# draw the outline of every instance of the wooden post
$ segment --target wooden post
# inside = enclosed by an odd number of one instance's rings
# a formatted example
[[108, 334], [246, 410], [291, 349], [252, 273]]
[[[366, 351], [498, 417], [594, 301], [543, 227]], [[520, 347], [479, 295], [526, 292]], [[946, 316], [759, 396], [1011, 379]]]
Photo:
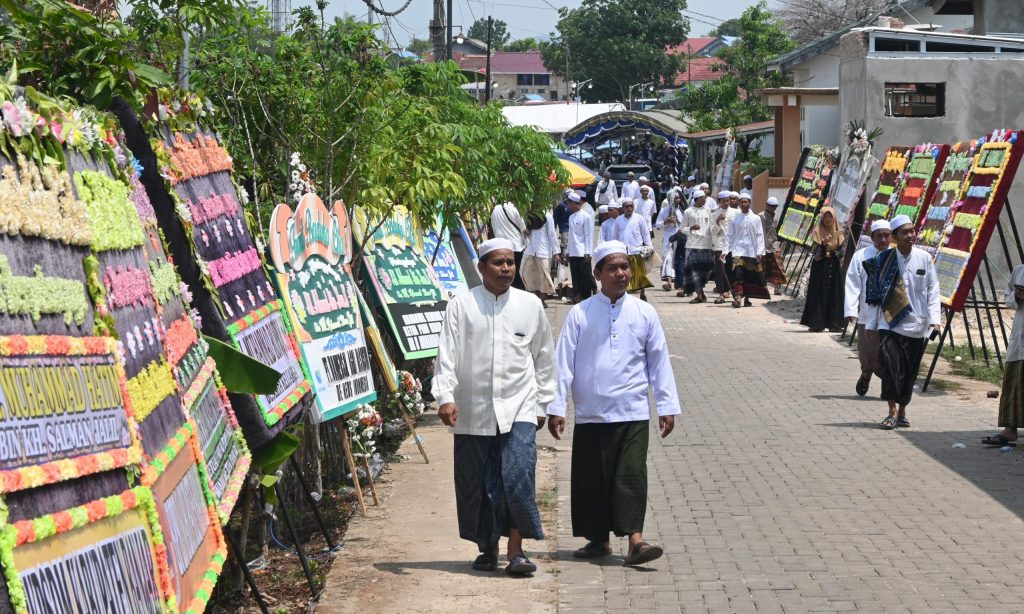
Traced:
[[362, 514], [366, 516], [367, 512], [362, 489], [358, 475], [358, 469], [353, 456], [349, 434], [346, 427], [342, 426], [340, 433], [343, 447], [347, 463], [352, 475], [353, 483]]
[[367, 458], [363, 456], [362, 460], [363, 466], [366, 472], [373, 501], [375, 506], [380, 506], [379, 501], [375, 489], [374, 481], [373, 480], [370, 466]]
[[415, 423], [411, 412], [396, 395], [395, 399], [398, 405], [407, 425], [410, 429], [411, 434], [426, 464], [429, 464], [429, 460], [415, 427]]

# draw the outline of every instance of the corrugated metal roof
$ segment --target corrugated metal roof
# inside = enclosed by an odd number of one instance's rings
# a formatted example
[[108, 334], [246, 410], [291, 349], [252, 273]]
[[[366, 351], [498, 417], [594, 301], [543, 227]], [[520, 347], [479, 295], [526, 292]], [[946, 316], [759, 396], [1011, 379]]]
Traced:
[[[491, 74], [546, 74], [551, 73], [544, 65], [540, 51], [514, 52], [495, 51], [491, 56]], [[460, 67], [464, 70], [486, 71], [487, 55], [472, 55], [461, 58]]]

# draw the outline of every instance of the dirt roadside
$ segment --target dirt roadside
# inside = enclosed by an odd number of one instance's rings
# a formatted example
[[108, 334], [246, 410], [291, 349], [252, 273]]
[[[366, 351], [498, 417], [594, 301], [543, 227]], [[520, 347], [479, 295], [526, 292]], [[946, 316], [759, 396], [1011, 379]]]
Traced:
[[[364, 614], [382, 612], [502, 612], [545, 613], [557, 610], [557, 569], [552, 557], [556, 551], [554, 453], [541, 447], [538, 451], [538, 498], [547, 540], [525, 542], [525, 550], [539, 568], [533, 578], [510, 578], [501, 571], [486, 573], [471, 570], [470, 563], [477, 553], [474, 545], [458, 538], [453, 481], [453, 438], [435, 416], [426, 416], [417, 427], [431, 461], [425, 465], [411, 437], [398, 450], [409, 458], [389, 466], [376, 486], [381, 505], [373, 508], [368, 491], [368, 517], [354, 516], [347, 531], [344, 545], [326, 579], [326, 587], [315, 610], [320, 613], [358, 612]], [[504, 552], [499, 563], [504, 566]]]

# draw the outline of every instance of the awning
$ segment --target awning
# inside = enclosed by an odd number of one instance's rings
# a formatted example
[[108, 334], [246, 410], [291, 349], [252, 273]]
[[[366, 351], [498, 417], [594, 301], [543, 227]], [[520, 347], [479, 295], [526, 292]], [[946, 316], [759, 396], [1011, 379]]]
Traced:
[[556, 154], [563, 166], [570, 173], [570, 178], [569, 185], [577, 188], [586, 186], [593, 182], [597, 177], [596, 173], [571, 156], [561, 153]]
[[564, 134], [563, 141], [570, 147], [581, 146], [586, 143], [601, 142], [620, 138], [638, 133], [651, 134], [665, 139], [671, 146], [683, 146], [687, 144], [686, 139], [687, 125], [678, 119], [678, 111], [619, 111], [600, 114], [578, 124]]

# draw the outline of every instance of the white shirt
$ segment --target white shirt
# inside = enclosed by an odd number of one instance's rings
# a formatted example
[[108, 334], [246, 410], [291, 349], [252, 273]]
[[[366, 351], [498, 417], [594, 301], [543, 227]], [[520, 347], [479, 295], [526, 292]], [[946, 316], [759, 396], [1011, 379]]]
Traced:
[[532, 294], [512, 288], [497, 298], [481, 285], [456, 296], [448, 302], [442, 328], [432, 384], [432, 393], [439, 405], [454, 401], [458, 409], [455, 426], [450, 429], [455, 434], [491, 436], [509, 432], [514, 422], [536, 423], [536, 418], [544, 415], [546, 406], [553, 400], [556, 384], [553, 362], [553, 345], [549, 324], [540, 300]]
[[640, 214], [635, 211], [631, 217], [619, 215], [617, 227], [618, 240], [625, 244], [628, 254], [639, 254], [643, 246], [652, 246], [650, 234], [648, 218], [645, 218]]
[[621, 217], [621, 215], [613, 219], [614, 218], [609, 217], [601, 224], [599, 232], [599, 242], [602, 242], [614, 240], [618, 240], [618, 221]]
[[524, 256], [531, 256], [544, 259], [549, 258], [556, 254], [560, 253], [560, 248], [559, 237], [555, 227], [552, 214], [549, 211], [546, 215], [546, 221], [544, 226], [538, 229], [528, 231], [527, 240], [527, 244], [524, 252]]
[[514, 246], [514, 251], [520, 252], [524, 250], [524, 238], [523, 234], [527, 225], [513, 203], [508, 202], [502, 205], [496, 205], [492, 211], [491, 218], [491, 226], [496, 238], [504, 238], [510, 240]]
[[592, 216], [588, 214], [583, 208], [572, 214], [569, 219], [568, 246], [568, 255], [571, 257], [580, 257], [591, 255], [593, 250], [594, 220]]
[[939, 284], [936, 271], [930, 254], [919, 248], [912, 247], [910, 255], [906, 257], [897, 250], [898, 265], [903, 274], [904, 286], [913, 311], [906, 315], [897, 326], [891, 327], [883, 317], [878, 318], [878, 330], [890, 330], [907, 337], [920, 338], [927, 336], [929, 325], [941, 325], [941, 318]]
[[666, 249], [672, 243], [671, 239], [681, 227], [683, 212], [682, 208], [678, 209], [670, 202], [663, 205], [656, 220], [656, 228], [664, 230], [663, 237], [663, 249]]
[[634, 180], [624, 182], [622, 186], [620, 203], [622, 200], [629, 199], [634, 201], [634, 203], [640, 198], [640, 194], [639, 190], [640, 186], [638, 181]]
[[1006, 304], [1007, 308], [1015, 310], [1013, 323], [1006, 352], [1006, 361], [1009, 362], [1024, 360], [1024, 302], [1018, 303], [1015, 298], [1014, 293], [1014, 278], [1012, 275], [1006, 293]]
[[736, 216], [740, 214], [738, 209], [718, 207], [712, 214], [712, 250], [726, 252], [726, 239], [729, 228], [732, 221]]
[[640, 199], [636, 204], [635, 212], [644, 216], [649, 225], [653, 216], [657, 209], [657, 205], [649, 190], [649, 199]]
[[[699, 207], [693, 206], [684, 210], [682, 225], [683, 233], [687, 236], [686, 249], [706, 249], [710, 250], [712, 247], [711, 234], [711, 216], [713, 212], [707, 209], [706, 205]], [[696, 230], [690, 230], [693, 225], [698, 225], [701, 227]]]
[[846, 274], [844, 300], [844, 317], [853, 317], [858, 318], [858, 324], [864, 325], [867, 330], [876, 330], [878, 326], [879, 311], [878, 306], [866, 304], [866, 298], [867, 274], [862, 263], [874, 257], [879, 253], [873, 244], [855, 252], [852, 257]]
[[617, 200], [618, 196], [617, 188], [614, 180], [608, 180], [602, 179], [598, 184], [596, 192], [597, 203], [607, 205], [613, 200]]
[[654, 307], [630, 295], [624, 295], [614, 304], [602, 292], [574, 306], [567, 316], [557, 344], [556, 357], [559, 375], [555, 399], [548, 407], [548, 416], [564, 416], [570, 395], [574, 403], [576, 423], [607, 423], [650, 420], [648, 388], [652, 388], [658, 416], [676, 415], [681, 413], [669, 352], [662, 327]]
[[728, 227], [726, 238], [726, 251], [730, 252], [734, 258], [744, 257], [751, 258], [759, 258], [765, 254], [765, 247], [762, 221], [758, 215], [751, 211], [745, 214], [740, 212], [733, 218]]

